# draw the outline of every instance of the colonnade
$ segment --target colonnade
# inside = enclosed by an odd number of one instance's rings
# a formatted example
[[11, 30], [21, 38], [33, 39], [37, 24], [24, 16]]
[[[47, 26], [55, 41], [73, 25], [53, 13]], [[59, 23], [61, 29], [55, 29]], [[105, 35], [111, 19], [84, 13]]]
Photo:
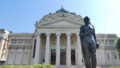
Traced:
[[[67, 37], [67, 42], [66, 57], [66, 64], [67, 66], [71, 66], [71, 37], [72, 33], [66, 33]], [[50, 37], [51, 33], [46, 33], [46, 39], [45, 54], [45, 64], [50, 64]], [[39, 51], [41, 50], [39, 50], [41, 46], [40, 44], [41, 42], [41, 38], [40, 37], [41, 33], [39, 34], [37, 34], [36, 40], [37, 38], [36, 47], [36, 51], [35, 49], [36, 54], [35, 52], [34, 64], [39, 64], [39, 62], [40, 58], [41, 58], [39, 54], [41, 53]], [[56, 33], [57, 40], [56, 41], [56, 59], [55, 57], [56, 61], [56, 65], [60, 65], [60, 39], [61, 33]], [[77, 53], [76, 51], [77, 55], [77, 65], [81, 65], [82, 63], [82, 58], [81, 54], [82, 56], [81, 51], [81, 45], [80, 38], [78, 33], [76, 33], [77, 37]]]

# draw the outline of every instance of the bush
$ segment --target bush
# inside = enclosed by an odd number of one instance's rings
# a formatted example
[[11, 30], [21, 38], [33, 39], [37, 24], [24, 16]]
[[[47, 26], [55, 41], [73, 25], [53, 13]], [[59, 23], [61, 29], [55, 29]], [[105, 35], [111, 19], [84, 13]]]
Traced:
[[118, 51], [120, 51], [120, 39], [118, 39], [116, 44], [117, 46]]
[[42, 64], [35, 64], [37, 65], [32, 65], [28, 66], [20, 65], [16, 66], [12, 65], [0, 66], [0, 68], [57, 68], [55, 66], [48, 64], [50, 65]]

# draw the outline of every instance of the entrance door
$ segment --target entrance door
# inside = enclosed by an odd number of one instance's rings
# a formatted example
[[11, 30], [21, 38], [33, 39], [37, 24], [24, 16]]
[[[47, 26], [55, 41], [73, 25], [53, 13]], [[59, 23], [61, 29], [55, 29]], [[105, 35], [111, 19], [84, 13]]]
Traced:
[[54, 65], [55, 65], [56, 59], [56, 49], [51, 49], [51, 64]]
[[62, 65], [66, 65], [66, 49], [61, 49], [60, 52], [60, 64]]
[[77, 64], [74, 62], [76, 62], [75, 57], [75, 49], [72, 49], [71, 52], [71, 64], [73, 65]]

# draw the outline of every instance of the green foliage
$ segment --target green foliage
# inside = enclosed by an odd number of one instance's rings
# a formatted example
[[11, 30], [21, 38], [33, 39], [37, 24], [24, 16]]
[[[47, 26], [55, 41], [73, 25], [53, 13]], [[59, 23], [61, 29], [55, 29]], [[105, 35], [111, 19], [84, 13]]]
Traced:
[[116, 44], [117, 46], [118, 51], [120, 51], [120, 39], [118, 39]]
[[17, 66], [9, 65], [4, 66], [0, 66], [0, 68], [57, 68], [55, 66], [48, 64], [50, 65], [42, 64], [37, 64], [35, 65], [25, 66], [21, 65]]

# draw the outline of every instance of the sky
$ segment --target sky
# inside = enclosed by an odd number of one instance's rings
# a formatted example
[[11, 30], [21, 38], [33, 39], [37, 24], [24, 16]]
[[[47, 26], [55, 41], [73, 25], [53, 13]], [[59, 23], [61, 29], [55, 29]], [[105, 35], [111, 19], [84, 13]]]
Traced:
[[96, 33], [107, 34], [117, 34], [118, 37], [120, 37], [120, 30], [119, 32], [120, 26], [120, 0], [0, 0], [0, 29], [6, 29], [13, 32], [14, 33], [33, 33], [35, 29], [35, 22], [39, 20], [45, 15], [49, 14], [50, 12], [53, 13], [61, 8], [62, 5], [63, 7], [63, 8], [70, 12], [73, 12], [79, 15], [83, 18], [86, 16], [90, 17], [91, 21], [91, 23], [95, 26], [96, 32]]

